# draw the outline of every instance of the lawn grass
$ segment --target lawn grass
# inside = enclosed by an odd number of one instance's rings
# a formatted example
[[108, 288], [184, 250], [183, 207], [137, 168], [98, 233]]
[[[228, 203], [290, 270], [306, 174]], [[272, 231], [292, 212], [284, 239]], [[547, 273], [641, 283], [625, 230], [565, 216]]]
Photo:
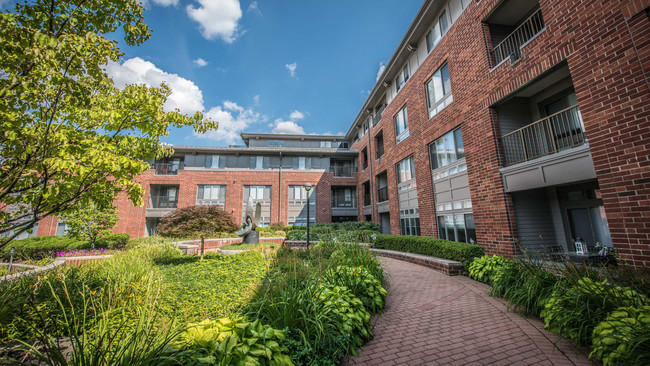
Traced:
[[227, 250], [251, 250], [256, 248], [257, 247], [269, 247], [274, 248], [278, 247], [278, 244], [272, 243], [259, 243], [257, 244], [231, 244], [223, 247], [220, 249]]

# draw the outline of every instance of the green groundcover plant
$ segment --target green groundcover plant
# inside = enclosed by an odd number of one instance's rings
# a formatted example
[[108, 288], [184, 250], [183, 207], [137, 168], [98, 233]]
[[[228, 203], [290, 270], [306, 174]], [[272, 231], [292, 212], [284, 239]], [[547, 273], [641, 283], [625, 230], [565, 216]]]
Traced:
[[596, 326], [593, 331], [592, 350], [589, 357], [592, 358], [602, 360], [604, 365], [632, 364], [645, 365], [650, 364], [650, 306], [643, 306], [639, 308], [631, 307], [624, 307], [618, 308], [610, 313], [608, 317]]
[[507, 265], [509, 261], [503, 257], [499, 256], [492, 256], [484, 255], [486, 256], [475, 258], [469, 266], [469, 277], [480, 282], [488, 283], [492, 283], [496, 274], [503, 266]]

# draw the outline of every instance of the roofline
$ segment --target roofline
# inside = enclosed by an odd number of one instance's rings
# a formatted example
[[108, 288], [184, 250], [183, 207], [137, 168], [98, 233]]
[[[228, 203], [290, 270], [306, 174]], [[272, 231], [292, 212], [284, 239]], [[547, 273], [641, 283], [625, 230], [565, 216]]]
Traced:
[[244, 132], [240, 134], [242, 140], [245, 140], [259, 138], [265, 138], [282, 139], [280, 138], [299, 140], [321, 140], [325, 139], [336, 140], [346, 140], [346, 137], [342, 135], [330, 135], [308, 134], [286, 134], [264, 133], [246, 133]]
[[[352, 131], [366, 113], [366, 109], [376, 107], [369, 105], [370, 101], [375, 99], [375, 96], [382, 88], [387, 76], [391, 74], [391, 70], [396, 67], [395, 62], [404, 51], [410, 52], [412, 51], [406, 50], [408, 45], [414, 41], [420, 41], [418, 40], [412, 40], [411, 37], [419, 27], [422, 19], [436, 0], [425, 0], [420, 8], [418, 12], [392, 56], [383, 72], [357, 115], [354, 120], [345, 136], [348, 139], [354, 140], [351, 135]], [[398, 67], [402, 65], [401, 64], [396, 66]]]
[[184, 153], [222, 153], [244, 155], [257, 155], [264, 154], [297, 156], [302, 155], [319, 156], [317, 155], [342, 156], [354, 156], [358, 155], [358, 150], [352, 149], [320, 148], [298, 148], [276, 147], [239, 147], [224, 147], [202, 146], [172, 146], [175, 152]]

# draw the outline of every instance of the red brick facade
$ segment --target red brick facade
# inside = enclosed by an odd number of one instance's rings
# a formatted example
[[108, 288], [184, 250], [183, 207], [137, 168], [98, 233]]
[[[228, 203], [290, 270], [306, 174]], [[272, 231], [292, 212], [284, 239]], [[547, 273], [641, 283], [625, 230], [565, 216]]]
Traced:
[[[361, 184], [385, 170], [388, 174], [389, 197], [397, 197], [395, 163], [413, 153], [415, 161], [422, 235], [435, 236], [437, 232], [433, 196], [433, 186], [429, 161], [428, 144], [458, 126], [462, 127], [478, 243], [494, 254], [515, 254], [516, 227], [511, 198], [504, 190], [499, 168], [503, 166], [498, 120], [490, 106], [561, 62], [568, 64], [584, 122], [614, 245], [618, 252], [637, 265], [650, 265], [650, 90], [648, 82], [650, 71], [650, 22], [647, 11], [650, 1], [613, 0], [596, 2], [588, 0], [539, 0], [547, 29], [523, 48], [523, 56], [513, 64], [508, 61], [493, 69], [489, 58], [486, 29], [482, 22], [498, 4], [500, 0], [484, 0], [471, 3], [383, 112], [381, 122], [371, 129], [369, 134], [352, 146], [362, 151], [371, 140], [371, 151], [375, 150], [374, 137], [382, 130], [385, 154], [379, 163], [371, 156], [373, 176], [367, 171], [359, 174], [359, 198], [363, 193]], [[444, 62], [448, 63], [454, 102], [429, 120], [425, 83]], [[396, 146], [393, 116], [405, 105], [407, 105], [410, 136]], [[392, 234], [399, 234], [398, 202], [391, 200], [390, 205]]]

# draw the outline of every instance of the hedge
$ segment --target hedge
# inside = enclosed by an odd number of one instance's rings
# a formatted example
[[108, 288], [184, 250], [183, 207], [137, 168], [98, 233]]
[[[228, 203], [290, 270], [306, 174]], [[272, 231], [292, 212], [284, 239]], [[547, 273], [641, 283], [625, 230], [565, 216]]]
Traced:
[[[373, 235], [379, 235], [375, 230], [359, 230], [355, 231], [349, 230], [330, 230], [330, 228], [318, 228], [313, 231], [310, 225], [310, 241], [316, 242], [319, 241], [329, 241], [336, 240], [340, 242], [370, 242]], [[286, 239], [292, 241], [301, 241], [306, 240], [306, 229], [301, 229], [297, 230], [295, 229], [287, 233]]]
[[[370, 231], [379, 232], [379, 224], [374, 222], [341, 222], [339, 223], [314, 224], [310, 224], [310, 235], [313, 233], [329, 232], [338, 231]], [[288, 232], [306, 230], [306, 226], [297, 226], [287, 226], [284, 231]]]
[[[59, 237], [55, 236], [45, 236], [41, 237], [32, 237], [21, 240], [13, 240], [0, 249], [0, 257], [4, 260], [9, 261], [11, 247], [17, 248], [13, 259], [29, 259], [36, 260], [46, 258], [57, 252], [76, 249], [87, 249], [91, 246], [89, 241], [66, 236]], [[129, 240], [129, 234], [113, 234], [98, 238], [95, 244], [95, 248], [102, 248], [119, 249], [124, 248]]]
[[401, 235], [390, 235], [376, 234], [375, 248], [399, 251], [425, 255], [462, 262], [466, 270], [475, 257], [480, 257], [484, 255], [484, 249], [478, 245], [451, 241], [429, 237]]

